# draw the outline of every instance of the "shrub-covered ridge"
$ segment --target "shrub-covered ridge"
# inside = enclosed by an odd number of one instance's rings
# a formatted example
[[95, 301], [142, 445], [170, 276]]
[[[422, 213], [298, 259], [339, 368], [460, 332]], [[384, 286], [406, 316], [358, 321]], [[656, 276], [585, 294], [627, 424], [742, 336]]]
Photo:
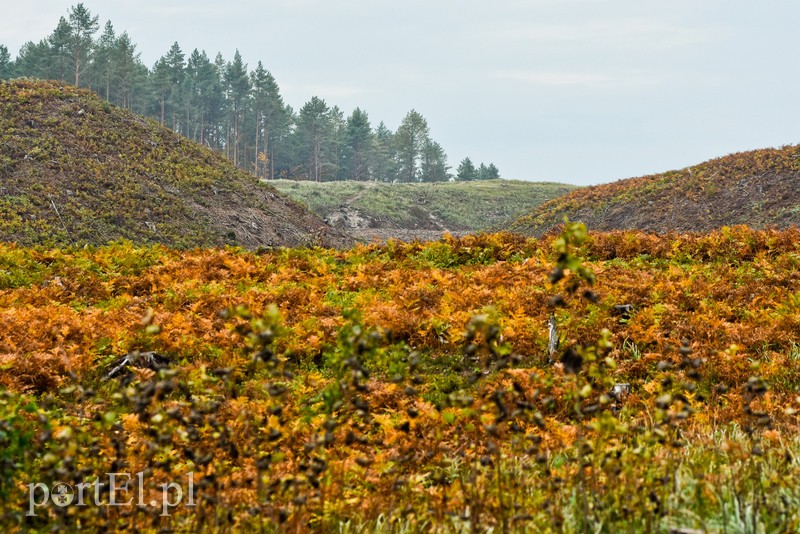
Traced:
[[592, 230], [636, 229], [661, 233], [674, 232], [705, 232], [725, 226], [746, 225], [756, 228], [769, 226], [784, 227], [800, 224], [800, 147], [787, 146], [777, 149], [764, 149], [733, 154], [680, 170], [614, 182], [576, 190], [539, 206], [512, 224], [510, 230], [532, 235], [541, 235], [562, 222], [564, 216], [583, 222]]

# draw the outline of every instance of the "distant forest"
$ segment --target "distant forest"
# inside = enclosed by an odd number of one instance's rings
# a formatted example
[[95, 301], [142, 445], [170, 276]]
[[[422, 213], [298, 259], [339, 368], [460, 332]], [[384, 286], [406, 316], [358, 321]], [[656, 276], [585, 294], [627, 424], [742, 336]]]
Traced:
[[374, 128], [366, 112], [358, 107], [346, 118], [341, 108], [314, 96], [297, 111], [284, 102], [277, 82], [261, 61], [250, 71], [237, 50], [232, 60], [226, 61], [218, 52], [213, 61], [204, 51], [194, 50], [187, 55], [176, 42], [151, 68], [145, 66], [127, 32], [117, 33], [109, 20], [100, 32], [99, 19], [80, 3], [70, 9], [47, 38], [23, 45], [16, 59], [11, 59], [7, 46], [0, 44], [0, 79], [23, 77], [58, 80], [91, 89], [113, 104], [153, 118], [182, 135], [223, 153], [238, 166], [266, 179], [283, 178], [323, 181], [344, 180], [399, 182], [440, 182], [454, 178], [460, 181], [500, 178], [495, 164], [475, 164], [466, 157], [452, 173], [443, 147], [431, 138], [426, 118], [414, 110], [409, 111], [396, 131], [391, 131], [382, 121]]

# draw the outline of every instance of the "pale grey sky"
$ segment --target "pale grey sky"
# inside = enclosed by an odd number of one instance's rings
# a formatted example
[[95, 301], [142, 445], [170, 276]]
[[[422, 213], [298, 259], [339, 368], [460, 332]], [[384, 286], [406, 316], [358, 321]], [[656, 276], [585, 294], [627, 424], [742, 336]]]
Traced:
[[[349, 113], [356, 105], [367, 111], [374, 126], [382, 119], [394, 130], [412, 107], [427, 118], [433, 137], [443, 145], [454, 168], [465, 155], [477, 162], [494, 162], [506, 178], [590, 184], [678, 168], [732, 152], [800, 142], [800, 78], [798, 74], [800, 3], [795, 0], [452, 0], [308, 0], [226, 1], [84, 0], [84, 4], [104, 22], [111, 19], [118, 33], [127, 30], [149, 67], [177, 40], [187, 54], [195, 47], [230, 59], [238, 48], [251, 69], [260, 59], [276, 77], [286, 101], [296, 109], [315, 95]], [[76, 1], [46, 0], [1, 0], [0, 40], [15, 56], [23, 42], [45, 38]]]

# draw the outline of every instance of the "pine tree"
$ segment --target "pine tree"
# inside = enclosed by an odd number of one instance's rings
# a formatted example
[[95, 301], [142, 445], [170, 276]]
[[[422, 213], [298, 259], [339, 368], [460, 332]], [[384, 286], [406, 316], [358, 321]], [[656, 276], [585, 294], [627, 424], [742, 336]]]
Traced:
[[394, 136], [384, 122], [380, 122], [372, 138], [370, 154], [370, 165], [374, 179], [383, 182], [393, 182], [396, 178], [396, 162]]
[[114, 68], [115, 68], [114, 56], [117, 38], [112, 24], [109, 20], [105, 25], [104, 30], [96, 44], [91, 70], [92, 80], [90, 84], [97, 88], [100, 95], [104, 97], [107, 101], [111, 101], [111, 86]]
[[50, 79], [57, 78], [52, 75], [54, 61], [51, 46], [48, 40], [42, 40], [37, 43], [31, 41], [24, 43], [14, 63], [15, 69], [15, 75], [20, 76], [33, 77], [43, 79]]
[[429, 139], [425, 145], [422, 152], [421, 167], [421, 181], [426, 182], [443, 182], [449, 180], [447, 157], [443, 149], [440, 144]]
[[333, 106], [329, 112], [330, 129], [329, 134], [324, 144], [328, 152], [328, 159], [330, 164], [327, 174], [334, 180], [342, 180], [346, 179], [346, 168], [344, 163], [346, 159], [345, 151], [346, 149], [346, 122], [342, 110], [337, 106]]
[[404, 118], [395, 135], [395, 143], [398, 160], [398, 176], [401, 182], [413, 182], [418, 181], [422, 151], [429, 139], [429, 129], [426, 121], [423, 116], [412, 109]]
[[306, 155], [306, 151], [302, 150], [300, 137], [298, 130], [299, 116], [290, 105], [285, 105], [284, 112], [286, 121], [283, 133], [275, 139], [273, 162], [274, 169], [272, 177], [274, 178], [295, 179], [305, 169], [307, 161]]
[[358, 181], [370, 179], [369, 164], [372, 135], [372, 131], [367, 113], [358, 108], [356, 108], [347, 119], [346, 132], [345, 163], [347, 178]]
[[227, 63], [224, 59], [221, 53], [217, 52], [213, 63], [215, 76], [215, 80], [212, 86], [211, 103], [209, 109], [209, 129], [208, 133], [210, 145], [220, 151], [224, 149], [227, 142], [227, 137], [229, 133], [229, 117], [228, 108], [230, 107], [225, 93], [225, 87], [224, 76]]
[[11, 60], [10, 55], [8, 49], [5, 45], [0, 44], [0, 80], [7, 80], [13, 77], [14, 66]]
[[161, 57], [155, 64], [152, 69], [149, 78], [149, 82], [152, 88], [152, 92], [158, 103], [158, 107], [160, 111], [159, 116], [160, 125], [165, 125], [167, 105], [173, 88], [168, 65], [165, 58]]
[[74, 79], [75, 86], [80, 86], [80, 78], [83, 72], [89, 67], [93, 48], [93, 37], [99, 28], [98, 16], [93, 17], [90, 11], [81, 3], [71, 8], [69, 14], [69, 23], [70, 33], [68, 49], [74, 71]]
[[218, 94], [220, 90], [216, 68], [205, 52], [194, 49], [187, 61], [185, 82], [186, 86], [185, 92], [187, 119], [187, 135], [197, 142], [204, 144], [208, 138], [209, 123], [215, 114], [214, 108], [218, 103]]
[[56, 28], [48, 38], [49, 50], [49, 55], [45, 52], [43, 59], [46, 65], [44, 70], [47, 74], [43, 77], [62, 81], [66, 81], [71, 59], [71, 50], [70, 52], [72, 30], [70, 25], [64, 17], [61, 17]]
[[253, 99], [253, 111], [256, 125], [254, 142], [255, 164], [256, 175], [271, 179], [275, 176], [275, 161], [276, 145], [287, 137], [289, 120], [277, 83], [271, 73], [265, 69], [261, 61], [259, 61], [255, 70], [251, 74], [251, 80]]
[[297, 131], [300, 150], [306, 154], [307, 168], [308, 179], [318, 182], [322, 180], [325, 152], [325, 144], [329, 137], [332, 129], [330, 117], [330, 109], [324, 100], [315, 96], [300, 109], [297, 126]]
[[186, 134], [186, 127], [181, 128], [181, 120], [184, 115], [185, 102], [186, 98], [185, 89], [185, 55], [177, 42], [174, 42], [170, 49], [164, 57], [165, 65], [169, 82], [171, 86], [167, 99], [171, 117], [171, 128], [175, 131]]
[[170, 127], [179, 132], [178, 118], [181, 112], [183, 95], [182, 90], [185, 74], [184, 54], [176, 41], [170, 48], [168, 52], [157, 61], [152, 70], [150, 78], [151, 86], [158, 105], [160, 124], [166, 125], [167, 117], [170, 117]]
[[471, 181], [477, 179], [478, 175], [477, 170], [471, 160], [467, 156], [459, 165], [457, 171], [457, 179], [460, 181]]
[[481, 162], [478, 168], [477, 173], [477, 179], [480, 180], [484, 180], [488, 179], [488, 169], [486, 165], [482, 162]]
[[486, 179], [499, 179], [500, 177], [499, 171], [497, 167], [492, 163], [490, 163], [487, 168], [487, 174]]
[[[123, 32], [115, 41], [112, 56], [112, 76], [111, 83], [112, 101], [123, 108], [145, 112], [146, 89], [148, 77], [148, 70], [141, 61], [140, 54], [136, 52], [136, 46], [131, 40], [127, 32]], [[135, 96], [139, 96], [139, 106], [134, 106]]]
[[231, 131], [227, 142], [229, 146], [229, 156], [236, 166], [242, 158], [241, 149], [247, 101], [250, 90], [250, 81], [246, 65], [237, 49], [231, 62], [226, 65], [223, 78], [226, 96], [229, 103]]

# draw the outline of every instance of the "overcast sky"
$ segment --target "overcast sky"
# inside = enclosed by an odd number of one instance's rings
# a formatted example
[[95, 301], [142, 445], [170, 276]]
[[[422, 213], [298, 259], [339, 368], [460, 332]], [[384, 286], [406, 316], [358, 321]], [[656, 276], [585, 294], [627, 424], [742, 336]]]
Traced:
[[[82, 3], [104, 22], [110, 19], [118, 33], [127, 30], [149, 68], [176, 40], [187, 54], [195, 47], [230, 59], [237, 48], [252, 69], [260, 59], [276, 77], [286, 101], [296, 109], [315, 95], [349, 113], [357, 105], [368, 112], [374, 127], [381, 119], [394, 130], [408, 110], [415, 109], [427, 118], [433, 138], [442, 144], [454, 169], [465, 155], [477, 162], [494, 162], [506, 178], [589, 184], [680, 168], [735, 151], [797, 143], [800, 137], [800, 37], [800, 3], [796, 0], [431, 0], [275, 0], [260, 1], [154, 0], [87, 0]], [[1, 0], [0, 39], [15, 57], [23, 42], [45, 38], [76, 1], [44, 0]]]

